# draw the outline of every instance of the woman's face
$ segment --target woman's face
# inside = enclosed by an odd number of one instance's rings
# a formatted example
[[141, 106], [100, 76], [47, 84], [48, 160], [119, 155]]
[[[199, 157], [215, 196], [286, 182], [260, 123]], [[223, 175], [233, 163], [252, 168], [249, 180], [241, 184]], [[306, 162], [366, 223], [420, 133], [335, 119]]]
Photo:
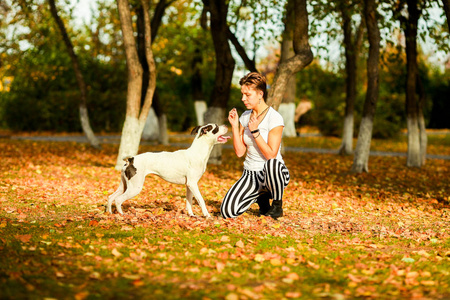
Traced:
[[258, 105], [260, 100], [262, 99], [263, 93], [262, 91], [256, 89], [252, 86], [246, 85], [241, 86], [242, 100], [247, 109], [253, 109]]

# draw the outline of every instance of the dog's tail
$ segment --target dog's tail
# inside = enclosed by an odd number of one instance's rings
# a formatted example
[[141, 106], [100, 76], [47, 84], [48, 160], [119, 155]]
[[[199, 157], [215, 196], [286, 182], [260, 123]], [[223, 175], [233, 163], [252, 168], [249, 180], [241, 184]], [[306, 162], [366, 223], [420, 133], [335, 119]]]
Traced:
[[133, 164], [134, 162], [134, 157], [125, 157], [124, 160], [126, 162], [122, 170], [129, 181], [134, 175], [135, 177], [137, 170]]

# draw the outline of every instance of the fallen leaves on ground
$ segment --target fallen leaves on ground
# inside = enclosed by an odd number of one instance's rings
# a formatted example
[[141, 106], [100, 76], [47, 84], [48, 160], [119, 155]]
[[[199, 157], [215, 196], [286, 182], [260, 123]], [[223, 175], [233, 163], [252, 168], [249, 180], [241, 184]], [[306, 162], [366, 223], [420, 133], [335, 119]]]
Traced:
[[[291, 181], [285, 192], [283, 207], [286, 215], [278, 220], [258, 216], [256, 203], [247, 213], [233, 220], [223, 220], [219, 214], [221, 200], [229, 188], [241, 175], [242, 161], [228, 150], [224, 150], [223, 165], [209, 167], [198, 185], [213, 219], [204, 219], [197, 203], [193, 210], [199, 217], [189, 217], [185, 210], [185, 186], [168, 183], [155, 176], [148, 176], [142, 193], [123, 204], [124, 215], [104, 213], [107, 197], [117, 188], [120, 174], [113, 168], [117, 151], [115, 146], [105, 145], [103, 150], [94, 150], [83, 144], [19, 141], [3, 139], [0, 143], [3, 159], [0, 168], [0, 249], [8, 259], [0, 261], [0, 297], [35, 295], [45, 298], [64, 298], [70, 294], [72, 298], [83, 299], [100, 295], [104, 298], [141, 298], [150, 295], [156, 299], [196, 298], [213, 299], [318, 298], [341, 299], [358, 297], [373, 298], [449, 298], [450, 270], [450, 204], [450, 161], [430, 159], [422, 169], [405, 168], [406, 158], [392, 157], [370, 157], [370, 173], [358, 174], [349, 173], [353, 158], [321, 154], [287, 152], [284, 157], [291, 174]], [[147, 147], [141, 151], [175, 150], [161, 146]]]

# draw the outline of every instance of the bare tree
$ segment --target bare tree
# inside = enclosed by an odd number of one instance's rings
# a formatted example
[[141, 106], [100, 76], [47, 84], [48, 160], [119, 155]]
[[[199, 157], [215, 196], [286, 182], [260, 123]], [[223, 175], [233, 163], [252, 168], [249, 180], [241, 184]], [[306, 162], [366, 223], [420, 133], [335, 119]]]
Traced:
[[96, 137], [90, 125], [87, 107], [87, 89], [85, 81], [80, 67], [78, 58], [74, 51], [73, 45], [68, 35], [62, 19], [59, 17], [55, 2], [55, 0], [48, 0], [50, 7], [51, 13], [56, 22], [59, 29], [61, 33], [68, 52], [71, 59], [73, 68], [75, 73], [78, 86], [80, 90], [80, 99], [79, 108], [80, 120], [82, 129], [88, 140], [91, 146], [95, 148], [101, 148], [100, 143]]
[[145, 52], [150, 71], [148, 84], [143, 105], [141, 107], [141, 96], [143, 71], [141, 63], [140, 63], [135, 41], [132, 21], [130, 7], [128, 0], [117, 0], [119, 14], [127, 62], [128, 76], [127, 103], [125, 123], [124, 123], [117, 161], [116, 165], [116, 169], [121, 169], [124, 157], [135, 155], [137, 154], [142, 133], [148, 113], [150, 109], [156, 85], [156, 67], [151, 46], [151, 29], [148, 4], [146, 0], [141, 0], [141, 4], [143, 8], [145, 33]]
[[357, 143], [355, 151], [354, 159], [351, 171], [357, 173], [368, 172], [368, 165], [370, 150], [370, 145], [372, 137], [373, 123], [379, 92], [379, 72], [380, 32], [378, 26], [377, 7], [376, 0], [364, 0], [364, 15], [367, 28], [369, 43], [369, 53], [367, 61], [367, 77], [368, 83], [362, 118], [359, 131]]
[[267, 103], [277, 109], [282, 101], [285, 91], [291, 76], [303, 69], [313, 61], [313, 54], [309, 42], [309, 36], [308, 29], [309, 23], [308, 19], [307, 4], [307, 0], [288, 0], [294, 3], [293, 7], [295, 18], [294, 22], [293, 43], [293, 47], [295, 55], [280, 64], [275, 75], [273, 83], [268, 95]]

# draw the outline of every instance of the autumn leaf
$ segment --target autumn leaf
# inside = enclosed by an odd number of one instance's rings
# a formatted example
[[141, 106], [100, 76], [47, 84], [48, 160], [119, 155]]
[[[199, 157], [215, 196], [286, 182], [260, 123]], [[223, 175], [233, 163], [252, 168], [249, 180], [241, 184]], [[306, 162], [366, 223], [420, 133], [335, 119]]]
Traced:
[[270, 263], [274, 266], [278, 266], [282, 265], [282, 261], [278, 258], [272, 258], [271, 260], [270, 258]]
[[96, 220], [92, 220], [89, 222], [89, 226], [98, 226], [99, 222]]
[[293, 280], [299, 280], [300, 278], [298, 274], [293, 272], [288, 274], [287, 273], [286, 277]]
[[255, 261], [259, 262], [263, 262], [265, 259], [263, 255], [261, 254], [256, 254], [254, 258]]
[[219, 273], [220, 273], [224, 270], [225, 266], [225, 264], [220, 262], [217, 262], [216, 264], [216, 268]]
[[239, 296], [235, 293], [230, 293], [225, 296], [225, 300], [239, 300]]
[[285, 296], [288, 298], [297, 298], [301, 297], [302, 294], [299, 292], [289, 292], [285, 293]]
[[226, 243], [230, 242], [230, 240], [229, 236], [225, 236], [225, 235], [221, 237], [220, 240], [221, 242]]
[[119, 257], [123, 255], [115, 248], [114, 248], [111, 253], [116, 257]]
[[235, 246], [239, 248], [244, 248], [245, 246], [243, 242], [241, 241], [243, 240], [238, 240], [240, 241], [236, 242]]
[[312, 268], [318, 270], [320, 267], [320, 265], [318, 265], [310, 261], [307, 261], [307, 265]]
[[426, 286], [434, 286], [436, 284], [435, 281], [429, 280], [424, 280], [419, 283]]
[[16, 235], [15, 237], [23, 243], [28, 243], [32, 237], [30, 234], [26, 234], [24, 235]]
[[76, 294], [75, 295], [75, 300], [82, 300], [86, 299], [89, 295], [89, 292], [87, 291], [84, 291], [80, 292]]
[[132, 282], [133, 286], [138, 287], [144, 286], [145, 284], [145, 282], [139, 279], [137, 279]]
[[350, 273], [349, 272], [348, 277], [352, 282], [358, 283], [362, 282], [362, 279]]

